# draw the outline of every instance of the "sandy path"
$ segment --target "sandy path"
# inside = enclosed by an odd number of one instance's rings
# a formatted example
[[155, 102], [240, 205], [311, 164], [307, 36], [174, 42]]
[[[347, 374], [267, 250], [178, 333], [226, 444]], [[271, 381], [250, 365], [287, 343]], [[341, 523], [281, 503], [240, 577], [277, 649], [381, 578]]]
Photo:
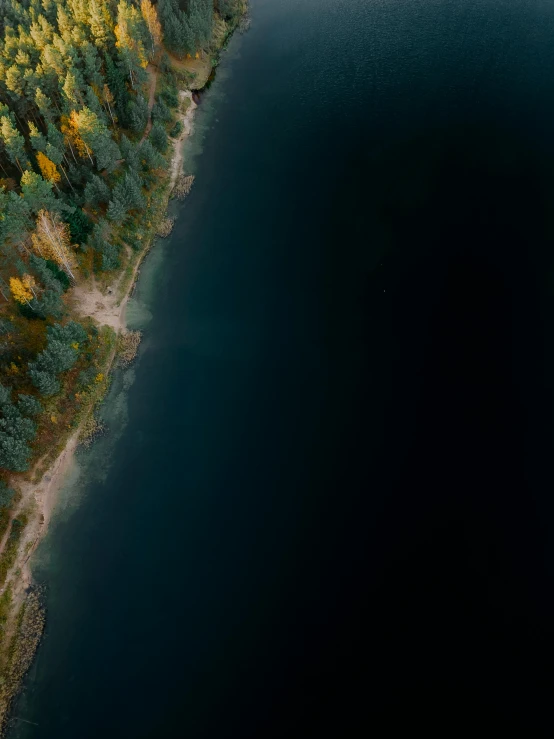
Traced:
[[194, 101], [193, 96], [191, 91], [187, 90], [179, 93], [180, 102], [187, 98], [191, 101], [185, 114], [179, 113], [178, 119], [183, 123], [183, 130], [174, 145], [174, 152], [171, 163], [170, 176], [170, 189], [172, 190], [179, 176], [182, 172], [184, 159], [184, 143], [187, 137], [191, 135], [193, 131], [193, 121], [194, 115], [197, 105]]

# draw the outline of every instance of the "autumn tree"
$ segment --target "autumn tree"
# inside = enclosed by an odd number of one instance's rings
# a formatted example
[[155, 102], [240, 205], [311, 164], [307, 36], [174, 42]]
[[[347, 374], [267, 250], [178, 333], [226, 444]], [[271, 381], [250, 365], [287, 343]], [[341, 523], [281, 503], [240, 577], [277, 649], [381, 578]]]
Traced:
[[43, 258], [52, 260], [73, 280], [75, 280], [76, 264], [70, 241], [68, 226], [60, 220], [57, 214], [42, 210], [37, 214], [36, 229], [31, 236], [34, 251]]
[[146, 25], [139, 11], [125, 0], [120, 0], [117, 10], [117, 23], [115, 27], [116, 45], [123, 63], [127, 69], [132, 87], [136, 86], [141, 70], [147, 66], [147, 60], [144, 48]]
[[39, 151], [36, 156], [38, 164], [44, 179], [49, 181], [56, 185], [61, 180], [61, 176], [56, 167], [56, 166], [46, 155]]
[[35, 283], [31, 275], [26, 274], [21, 277], [23, 278], [13, 277], [10, 278], [10, 290], [17, 303], [29, 305], [31, 300], [36, 296], [34, 289]]
[[120, 152], [107, 127], [91, 109], [84, 107], [79, 111], [72, 111], [69, 120], [69, 125], [75, 141], [83, 144], [90, 159], [91, 151], [96, 158], [98, 169], [112, 168], [120, 157]]
[[156, 47], [160, 46], [162, 41], [162, 30], [156, 9], [153, 5], [150, 0], [141, 0], [141, 12], [149, 32], [151, 44], [151, 53], [153, 58], [154, 56]]

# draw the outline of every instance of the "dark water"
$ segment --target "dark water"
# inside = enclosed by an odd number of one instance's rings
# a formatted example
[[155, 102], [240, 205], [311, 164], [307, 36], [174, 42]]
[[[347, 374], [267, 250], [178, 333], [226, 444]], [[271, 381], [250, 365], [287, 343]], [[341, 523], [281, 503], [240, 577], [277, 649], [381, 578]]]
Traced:
[[84, 459], [79, 502], [70, 516], [62, 508], [36, 569], [48, 588], [49, 617], [46, 637], [16, 714], [40, 726], [19, 724], [14, 736], [60, 739], [116, 738], [321, 736], [394, 735], [401, 728], [449, 736], [511, 731], [551, 734], [554, 687], [554, 490], [552, 486], [554, 189], [554, 4], [549, 0], [252, 0], [252, 28], [234, 41], [198, 117], [203, 153], [195, 158], [197, 181], [169, 243], [152, 256], [150, 287], [138, 289], [151, 315], [139, 361], [105, 409], [108, 416], [125, 397], [129, 423]]

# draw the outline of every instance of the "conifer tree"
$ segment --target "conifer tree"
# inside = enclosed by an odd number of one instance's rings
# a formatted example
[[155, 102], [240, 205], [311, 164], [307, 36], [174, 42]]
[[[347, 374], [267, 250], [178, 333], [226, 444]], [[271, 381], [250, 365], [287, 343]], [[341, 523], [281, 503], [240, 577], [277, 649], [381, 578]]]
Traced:
[[91, 181], [86, 186], [84, 191], [85, 201], [87, 205], [97, 206], [106, 203], [110, 200], [111, 194], [110, 189], [102, 178], [96, 175], [93, 175]]
[[159, 122], [155, 122], [152, 127], [149, 138], [153, 146], [161, 153], [165, 153], [167, 149], [168, 145], [168, 138], [164, 128]]
[[26, 169], [21, 179], [21, 189], [27, 205], [33, 213], [38, 214], [41, 210], [46, 209], [57, 210], [60, 205], [52, 191], [52, 183], [43, 179], [40, 175], [32, 171]]
[[29, 166], [24, 144], [24, 139], [18, 131], [13, 121], [8, 116], [4, 115], [0, 119], [0, 137], [4, 145], [7, 154], [10, 159], [19, 169], [22, 174], [24, 169]]

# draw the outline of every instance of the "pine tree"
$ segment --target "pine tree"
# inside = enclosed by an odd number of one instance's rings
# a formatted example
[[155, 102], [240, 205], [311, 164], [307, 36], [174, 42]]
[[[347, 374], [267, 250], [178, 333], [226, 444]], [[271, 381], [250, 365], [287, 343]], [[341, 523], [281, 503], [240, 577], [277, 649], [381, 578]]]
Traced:
[[129, 99], [129, 94], [126, 87], [124, 76], [115, 64], [109, 54], [105, 54], [106, 78], [108, 87], [115, 100], [115, 106], [120, 124], [126, 128], [128, 121], [126, 111]]
[[117, 25], [115, 26], [116, 46], [120, 53], [121, 59], [128, 73], [131, 85], [134, 89], [140, 79], [140, 70], [148, 65], [143, 42], [147, 33], [144, 21], [140, 13], [131, 5], [124, 0], [120, 0], [117, 11]]
[[127, 108], [128, 112], [127, 117], [129, 121], [131, 129], [136, 133], [142, 133], [142, 132], [146, 126], [148, 119], [148, 103], [142, 95], [137, 95], [135, 99], [130, 101]]
[[4, 205], [0, 210], [0, 240], [4, 242], [21, 243], [25, 238], [26, 234], [32, 227], [31, 211], [27, 200], [13, 192], [9, 192], [0, 199], [0, 204]]
[[125, 207], [126, 211], [143, 208], [145, 204], [144, 198], [141, 192], [140, 183], [135, 173], [127, 172], [123, 180], [116, 185], [113, 192], [114, 200], [118, 201]]
[[23, 173], [21, 180], [21, 187], [23, 196], [31, 211], [36, 214], [43, 209], [54, 210], [58, 210], [58, 204], [52, 190], [52, 183], [43, 179], [41, 176], [34, 172], [28, 170]]
[[36, 125], [31, 121], [28, 122], [29, 131], [29, 135], [30, 141], [32, 146], [35, 151], [44, 152], [46, 151], [47, 141], [45, 137], [39, 131]]
[[140, 145], [139, 154], [143, 168], [147, 170], [153, 169], [157, 169], [165, 165], [165, 160], [157, 150], [153, 146], [150, 140], [147, 139]]
[[158, 5], [158, 11], [163, 30], [166, 47], [172, 52], [179, 56], [183, 56], [188, 53], [193, 53], [194, 49], [194, 38], [185, 14], [180, 9], [176, 0], [159, 0]]
[[194, 37], [196, 48], [201, 47], [208, 43], [212, 33], [213, 8], [212, 3], [206, 3], [205, 0], [189, 0], [189, 16], [191, 29]]
[[97, 47], [105, 51], [114, 45], [115, 41], [113, 30], [114, 26], [113, 18], [111, 17], [109, 4], [101, 0], [89, 0], [89, 27], [94, 40]]
[[13, 122], [8, 116], [4, 115], [0, 119], [0, 138], [10, 159], [19, 169], [23, 174], [23, 168], [29, 167], [29, 164], [25, 150], [24, 139], [18, 131]]
[[32, 416], [37, 415], [41, 412], [42, 408], [41, 404], [37, 399], [32, 396], [24, 394], [19, 394], [17, 402], [17, 406], [20, 413], [25, 416]]
[[161, 153], [166, 153], [168, 146], [168, 138], [164, 128], [159, 122], [155, 122], [152, 127], [149, 138], [153, 146]]
[[[28, 443], [34, 439], [36, 432], [36, 427], [34, 423], [23, 415], [18, 407], [11, 400], [11, 389], [0, 385], [0, 466], [11, 471], [24, 471], [28, 469], [28, 459], [30, 455], [30, 450]], [[4, 496], [0, 505], [6, 504]], [[7, 491], [0, 490], [5, 495]]]
[[140, 167], [140, 162], [138, 148], [129, 141], [125, 134], [122, 134], [119, 144], [122, 157], [124, 158], [126, 166], [133, 171], [138, 171]]
[[[9, 426], [6, 430], [0, 430], [0, 467], [12, 471], [19, 472], [23, 472], [27, 470], [29, 466], [30, 449], [24, 441], [13, 436], [10, 432]], [[2, 425], [8, 425], [7, 423]]]
[[96, 175], [93, 175], [91, 181], [86, 186], [84, 191], [85, 201], [87, 205], [97, 206], [106, 203], [110, 200], [111, 194], [110, 189], [102, 178]]
[[74, 67], [68, 71], [62, 88], [65, 96], [71, 105], [83, 105], [84, 101], [83, 96], [81, 91], [84, 86], [82, 78], [79, 72]]
[[123, 203], [116, 199], [110, 201], [107, 213], [107, 218], [117, 224], [123, 223], [127, 215], [127, 209]]
[[51, 372], [42, 371], [32, 367], [29, 371], [29, 375], [33, 384], [39, 391], [42, 396], [48, 397], [53, 395], [60, 391], [60, 384], [56, 377]]

